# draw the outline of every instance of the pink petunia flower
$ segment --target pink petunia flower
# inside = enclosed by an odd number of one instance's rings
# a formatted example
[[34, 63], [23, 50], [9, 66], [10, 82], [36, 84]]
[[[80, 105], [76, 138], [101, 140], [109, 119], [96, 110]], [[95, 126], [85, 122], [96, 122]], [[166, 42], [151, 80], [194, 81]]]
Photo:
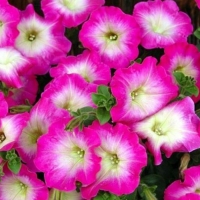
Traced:
[[16, 142], [19, 137], [21, 133], [23, 128], [25, 127], [29, 117], [28, 113], [21, 113], [23, 114], [8, 115], [5, 117], [0, 119], [0, 150], [3, 151], [7, 151], [11, 149]]
[[32, 70], [34, 74], [43, 74], [47, 73], [50, 67], [50, 64], [57, 64], [61, 57], [65, 57], [67, 52], [71, 49], [71, 43], [64, 35], [64, 28], [59, 21], [55, 20], [47, 20], [37, 15], [34, 9], [32, 4], [29, 4], [25, 10], [21, 12], [21, 20], [18, 25], [19, 35], [16, 39], [15, 43], [15, 47], [24, 55], [28, 57], [31, 57], [33, 62], [35, 62], [34, 68]]
[[[161, 66], [165, 68], [172, 76], [173, 78], [173, 72], [181, 72], [187, 76], [191, 76], [192, 77], [197, 81], [197, 85], [200, 85], [200, 53], [198, 49], [195, 45], [184, 42], [180, 43], [176, 43], [168, 46], [164, 48], [164, 54], [160, 59], [159, 67], [160, 66]], [[196, 98], [195, 102], [199, 100], [200, 96]]]
[[96, 147], [100, 145], [100, 141], [98, 137], [95, 133], [88, 133], [84, 128], [82, 132], [77, 129], [72, 132], [64, 131], [66, 124], [61, 119], [58, 124], [56, 123], [51, 126], [48, 133], [40, 137], [38, 141], [38, 149], [36, 157], [34, 161], [36, 166], [44, 173], [46, 184], [48, 187], [52, 187], [66, 192], [71, 191], [76, 189], [76, 183], [77, 181], [82, 183], [82, 185], [86, 185], [90, 184], [95, 181], [97, 172], [100, 170], [100, 159], [95, 153]]
[[132, 193], [138, 186], [140, 181], [140, 174], [142, 169], [147, 163], [147, 155], [144, 147], [139, 144], [138, 138], [136, 134], [130, 131], [128, 127], [122, 124], [116, 124], [113, 128], [113, 126], [109, 124], [101, 125], [96, 121], [90, 126], [89, 125], [88, 131], [92, 134], [97, 133], [101, 141], [101, 145], [97, 148], [96, 153], [102, 158], [101, 163], [101, 168], [96, 177], [96, 181], [89, 185], [81, 188], [81, 193], [84, 199], [92, 199], [92, 197], [96, 196], [99, 190], [109, 191], [114, 194], [119, 195]]
[[81, 29], [79, 33], [79, 37], [84, 47], [90, 49], [91, 51], [95, 51], [102, 57], [102, 61], [109, 65], [112, 68], [123, 68], [129, 66], [131, 61], [135, 59], [139, 54], [138, 50], [138, 46], [141, 40], [141, 36], [140, 29], [136, 22], [132, 16], [124, 13], [120, 9], [112, 6], [108, 7], [104, 6], [92, 12], [88, 21], [83, 24]]
[[60, 1], [58, 0], [42, 0], [41, 3], [42, 9], [46, 18], [52, 18], [56, 16], [60, 17], [64, 26], [68, 27], [68, 28], [77, 26], [86, 21], [91, 12], [96, 9], [103, 5], [105, 2], [105, 0], [80, 0], [82, 1], [76, 0], [71, 1], [69, 0]]
[[10, 46], [6, 46], [8, 47], [0, 47], [0, 81], [2, 81], [8, 86], [15, 87], [13, 88], [18, 88], [22, 86], [22, 81], [21, 83], [20, 76], [21, 74], [25, 74], [29, 69], [31, 64], [29, 60], [25, 57], [17, 50], [14, 48]]
[[200, 9], [200, 0], [195, 0], [196, 3], [199, 9]]
[[46, 86], [45, 90], [42, 94], [42, 97], [49, 98], [56, 106], [56, 107], [65, 109], [69, 112], [73, 111], [77, 111], [77, 109], [88, 106], [92, 107], [96, 107], [92, 101], [91, 94], [97, 90], [97, 85], [95, 84], [90, 84], [85, 81], [81, 76], [76, 74], [72, 74], [68, 75], [67, 74], [57, 78], [52, 81]]
[[59, 66], [50, 69], [50, 75], [55, 78], [61, 75], [66, 74], [71, 74], [73, 73], [81, 75], [86, 81], [90, 83], [101, 84], [107, 85], [110, 81], [111, 77], [110, 67], [104, 64], [101, 60], [99, 55], [93, 52], [93, 53], [87, 50], [86, 49], [83, 53], [77, 56], [69, 56], [65, 58], [57, 65]]
[[178, 180], [175, 181], [170, 184], [166, 189], [164, 193], [164, 200], [200, 200], [200, 166], [193, 166], [185, 170], [184, 171], [184, 181]]
[[0, 94], [0, 118], [5, 117], [8, 113], [8, 105], [7, 101], [6, 101], [3, 93], [1, 91]]
[[178, 95], [178, 87], [172, 81], [172, 77], [166, 73], [163, 67], [158, 68], [156, 65], [157, 60], [152, 57], [146, 57], [142, 64], [135, 63], [128, 68], [121, 69], [117, 69], [111, 81], [110, 85], [113, 96], [116, 98], [116, 105], [111, 108], [111, 117], [114, 122], [122, 122], [127, 124], [131, 124], [132, 122], [139, 121], [163, 108], [167, 103]]
[[0, 186], [0, 199], [3, 200], [48, 200], [48, 196], [49, 196], [47, 187], [45, 185], [42, 181], [38, 179], [36, 174], [29, 171], [27, 167], [26, 166], [22, 164], [21, 168], [18, 174], [16, 174], [12, 173], [9, 169], [4, 169], [5, 176], [1, 177]]
[[20, 136], [16, 143], [15, 148], [19, 154], [22, 160], [26, 163], [30, 170], [34, 171], [38, 171], [33, 162], [33, 160], [35, 157], [37, 150], [37, 140], [38, 140], [40, 136], [47, 133], [50, 125], [55, 122], [61, 119], [61, 118], [66, 120], [66, 124], [69, 120], [69, 115], [68, 115], [67, 111], [56, 108], [55, 105], [50, 102], [50, 100], [45, 98], [41, 98], [32, 108], [30, 112], [30, 118], [28, 121], [27, 125], [24, 127]]
[[20, 20], [20, 13], [18, 9], [8, 3], [8, 0], [1, 0], [0, 3], [0, 41], [0, 47], [6, 46], [10, 46], [14, 45], [15, 39], [18, 36], [19, 32], [17, 29], [17, 26]]
[[144, 48], [148, 49], [157, 48], [163, 48], [167, 46], [176, 42], [186, 42], [189, 35], [192, 34], [193, 28], [190, 17], [185, 13], [179, 11], [179, 8], [175, 1], [171, 0], [163, 0], [165, 1], [160, 0], [150, 1], [145, 2], [139, 2], [134, 6], [133, 15], [135, 19], [138, 23], [141, 28], [142, 39], [141, 44]]
[[154, 164], [159, 165], [162, 161], [161, 152], [164, 152], [169, 159], [173, 152], [190, 152], [196, 149], [200, 148], [200, 136], [199, 129], [200, 121], [194, 110], [194, 103], [190, 97], [187, 97], [183, 99], [169, 104], [155, 114], [147, 118], [142, 121], [132, 124], [132, 130], [138, 134], [142, 139], [147, 139], [146, 145], [147, 149], [151, 152], [154, 157]]

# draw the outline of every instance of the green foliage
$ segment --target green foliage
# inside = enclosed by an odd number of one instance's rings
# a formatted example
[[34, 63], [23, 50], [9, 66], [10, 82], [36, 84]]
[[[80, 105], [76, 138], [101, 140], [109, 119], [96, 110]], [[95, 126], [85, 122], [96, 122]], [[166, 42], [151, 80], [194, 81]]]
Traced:
[[199, 39], [200, 39], [200, 27], [198, 27], [194, 32], [193, 34]]
[[14, 149], [13, 149], [9, 151], [4, 151], [0, 152], [0, 157], [4, 160], [6, 161], [8, 167], [12, 172], [16, 174], [20, 171], [21, 165], [21, 161], [17, 154], [16, 153]]
[[177, 82], [179, 86], [179, 97], [183, 98], [187, 96], [191, 96], [193, 95], [198, 96], [199, 92], [198, 87], [194, 84], [196, 84], [196, 82], [193, 77], [186, 76], [181, 72], [174, 72], [173, 74], [176, 79]]

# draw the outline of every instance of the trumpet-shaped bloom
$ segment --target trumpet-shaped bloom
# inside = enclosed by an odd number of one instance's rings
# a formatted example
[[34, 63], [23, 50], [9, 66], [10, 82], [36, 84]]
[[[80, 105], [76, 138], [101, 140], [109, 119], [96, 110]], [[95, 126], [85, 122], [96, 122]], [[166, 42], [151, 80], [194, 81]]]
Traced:
[[76, 0], [72, 0], [74, 1], [68, 0], [43, 0], [41, 1], [42, 9], [46, 18], [51, 18], [56, 16], [61, 18], [64, 25], [64, 26], [68, 27], [68, 28], [77, 26], [86, 21], [91, 12], [96, 9], [103, 5], [105, 2], [105, 0], [80, 0], [82, 1]]
[[4, 95], [1, 91], [0, 94], [0, 118], [5, 117], [7, 115], [8, 111], [8, 104], [4, 97]]
[[101, 141], [101, 145], [97, 148], [96, 152], [101, 158], [101, 169], [97, 174], [96, 181], [88, 186], [81, 188], [82, 197], [86, 199], [90, 199], [95, 196], [96, 196], [99, 190], [108, 191], [117, 195], [127, 194], [131, 193], [136, 189], [139, 184], [140, 180], [140, 173], [142, 169], [147, 163], [147, 155], [144, 147], [139, 144], [138, 138], [136, 134], [130, 131], [128, 127], [122, 124], [118, 124], [113, 127], [110, 124], [100, 125], [96, 120], [88, 129], [92, 134], [97, 133]]
[[24, 127], [20, 136], [16, 143], [15, 147], [19, 154], [21, 158], [27, 165], [32, 171], [38, 171], [33, 162], [33, 160], [35, 157], [37, 150], [37, 141], [41, 135], [46, 134], [50, 125], [58, 120], [66, 118], [66, 124], [69, 118], [68, 113], [64, 110], [59, 109], [55, 107], [55, 105], [50, 102], [50, 100], [45, 98], [41, 98], [33, 107], [30, 112], [30, 117], [26, 126]]
[[138, 134], [142, 139], [147, 139], [146, 145], [148, 149], [154, 157], [154, 161], [157, 166], [162, 162], [161, 151], [165, 153], [167, 157], [170, 157], [173, 152], [190, 152], [196, 149], [200, 148], [200, 136], [199, 129], [200, 121], [194, 110], [194, 103], [190, 97], [186, 97], [186, 98], [169, 104], [155, 114], [147, 118], [140, 122], [138, 122], [132, 125], [132, 130]]
[[23, 128], [25, 127], [29, 117], [28, 113], [21, 113], [23, 114], [8, 115], [5, 117], [0, 119], [0, 150], [3, 151], [7, 151], [11, 149], [16, 142], [19, 137], [21, 133]]
[[200, 166], [194, 166], [184, 170], [184, 181], [179, 180], [175, 181], [169, 185], [166, 189], [164, 193], [164, 200], [199, 200], [200, 198]]
[[0, 3], [0, 41], [0, 47], [13, 45], [15, 41], [15, 38], [18, 36], [19, 32], [17, 29], [17, 26], [20, 20], [20, 14], [18, 9], [8, 3], [8, 0], [1, 0]]
[[72, 132], [64, 131], [66, 124], [61, 119], [60, 122], [52, 125], [48, 133], [40, 137], [38, 141], [38, 150], [37, 155], [35, 159], [35, 164], [44, 174], [47, 187], [52, 187], [66, 192], [71, 191], [76, 189], [76, 181], [80, 182], [84, 185], [88, 185], [95, 181], [97, 172], [100, 170], [100, 159], [95, 153], [96, 147], [100, 145], [100, 141], [98, 137], [95, 133], [89, 133], [85, 131], [80, 131], [77, 129]]
[[18, 51], [14, 48], [10, 46], [6, 46], [8, 47], [0, 47], [0, 81], [2, 81], [7, 85], [13, 87], [18, 88], [22, 86], [22, 83], [20, 79], [20, 75], [26, 73], [30, 67], [30, 61], [25, 57]]
[[77, 56], [69, 56], [65, 58], [59, 63], [57, 67], [53, 68], [51, 68], [50, 73], [51, 76], [55, 78], [61, 75], [66, 74], [71, 74], [73, 73], [81, 75], [87, 82], [106, 85], [110, 82], [111, 76], [110, 67], [104, 64], [101, 60], [99, 55], [95, 53], [91, 53], [90, 51], [86, 50], [83, 53]]
[[88, 106], [92, 106], [93, 107], [95, 106], [93, 102], [92, 101], [91, 94], [96, 92], [97, 86], [97, 85], [88, 83], [79, 75], [75, 74], [72, 74], [68, 75], [64, 75], [57, 78], [50, 82], [43, 93], [42, 96], [43, 97], [49, 98], [58, 108], [62, 108], [69, 111], [69, 112], [73, 111], [77, 111], [77, 109]]
[[2, 178], [1, 176], [0, 187], [0, 199], [3, 200], [42, 200], [48, 200], [48, 196], [49, 196], [47, 187], [45, 185], [42, 181], [38, 179], [36, 174], [29, 171], [28, 170], [26, 166], [22, 164], [21, 168], [18, 174], [16, 174], [12, 173], [9, 169], [4, 169], [4, 174], [5, 174]]
[[171, 1], [165, 0], [164, 1], [158, 0], [153, 1], [139, 2], [134, 6], [133, 15], [135, 19], [138, 23], [141, 28], [141, 32], [142, 38], [141, 44], [144, 48], [148, 49], [157, 48], [163, 48], [167, 46], [176, 42], [186, 42], [189, 35], [192, 34], [193, 28], [190, 17], [185, 13], [179, 11], [179, 8], [175, 1], [169, 0]]
[[172, 77], [166, 73], [165, 69], [161, 67], [159, 69], [156, 65], [157, 60], [152, 57], [148, 57], [144, 59], [142, 64], [135, 63], [128, 68], [118, 69], [112, 79], [110, 85], [113, 96], [116, 98], [116, 105], [111, 108], [111, 117], [114, 122], [122, 122], [127, 124], [131, 124], [132, 122], [139, 121], [163, 108], [167, 103], [178, 95], [178, 88], [172, 81]]
[[32, 69], [33, 73], [38, 74], [45, 74], [49, 70], [50, 64], [57, 64], [61, 57], [65, 57], [67, 52], [71, 49], [71, 43], [64, 35], [64, 28], [59, 21], [55, 20], [55, 19], [50, 21], [43, 18], [36, 14], [32, 4], [29, 4], [26, 9], [27, 10], [22, 11], [21, 16], [21, 20], [18, 26], [19, 34], [15, 42], [15, 46], [18, 50], [22, 52], [22, 54], [28, 57], [31, 57], [34, 63], [34, 68]]
[[[176, 43], [168, 46], [164, 48], [164, 55], [161, 57], [159, 65], [163, 67], [173, 76], [173, 72], [181, 72], [185, 74], [186, 76], [190, 76], [194, 78], [197, 82], [197, 85], [200, 85], [200, 53], [198, 49], [195, 45], [184, 42], [180, 43]], [[195, 101], [198, 101], [200, 97], [197, 97]]]
[[102, 57], [102, 61], [109, 65], [112, 68], [123, 68], [129, 66], [131, 61], [135, 59], [138, 55], [138, 46], [141, 40], [141, 36], [140, 29], [138, 25], [132, 16], [127, 14], [123, 13], [119, 8], [110, 6], [111, 7], [102, 7], [98, 9], [91, 13], [89, 20], [84, 23], [80, 32], [79, 37], [84, 47], [97, 52]]

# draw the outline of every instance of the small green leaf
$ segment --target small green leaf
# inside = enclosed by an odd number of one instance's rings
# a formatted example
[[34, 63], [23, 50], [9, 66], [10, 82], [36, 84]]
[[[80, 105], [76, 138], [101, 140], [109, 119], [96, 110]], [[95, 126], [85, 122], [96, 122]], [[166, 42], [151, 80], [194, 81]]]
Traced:
[[104, 124], [109, 121], [110, 117], [110, 112], [108, 111], [104, 108], [98, 107], [100, 108], [97, 108], [96, 116], [99, 121], [101, 125]]
[[102, 101], [106, 102], [107, 100], [107, 98], [102, 94], [97, 93], [93, 93], [92, 96], [92, 100], [98, 107], [99, 105]]
[[8, 168], [14, 173], [17, 174], [19, 171], [21, 167], [21, 161], [19, 157], [16, 158], [12, 160], [9, 160], [7, 163]]
[[111, 94], [110, 95], [110, 90], [108, 86], [100, 85], [98, 88], [98, 92], [99, 94], [103, 94], [105, 97], [109, 98]]
[[7, 152], [6, 151], [2, 151], [1, 153], [0, 151], [0, 157], [4, 160], [8, 160], [6, 158]]
[[194, 32], [193, 34], [195, 34], [193, 35], [199, 39], [200, 39], [200, 27], [198, 27]]

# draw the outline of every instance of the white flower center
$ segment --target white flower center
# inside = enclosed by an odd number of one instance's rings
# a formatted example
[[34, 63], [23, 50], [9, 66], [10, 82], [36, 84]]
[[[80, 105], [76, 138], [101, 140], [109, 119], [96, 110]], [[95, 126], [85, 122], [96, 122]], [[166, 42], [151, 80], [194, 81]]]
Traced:
[[33, 41], [36, 39], [36, 33], [30, 33], [28, 36], [28, 40], [32, 42]]
[[159, 136], [166, 135], [166, 134], [162, 129], [160, 126], [154, 126], [153, 131], [155, 133]]
[[78, 147], [75, 147], [74, 149], [75, 153], [79, 156], [77, 157], [83, 158], [85, 154], [85, 151], [82, 149]]
[[110, 32], [106, 34], [106, 37], [111, 41], [116, 41], [118, 39], [118, 35], [112, 32]]

